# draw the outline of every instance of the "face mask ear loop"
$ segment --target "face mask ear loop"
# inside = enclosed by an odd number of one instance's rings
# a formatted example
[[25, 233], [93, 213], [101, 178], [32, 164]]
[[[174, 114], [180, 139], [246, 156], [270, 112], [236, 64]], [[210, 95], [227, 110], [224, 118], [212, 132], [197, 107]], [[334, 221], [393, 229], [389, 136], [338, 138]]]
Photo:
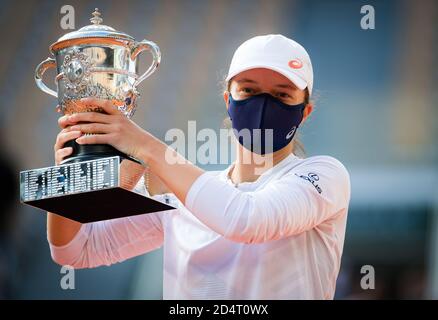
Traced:
[[306, 104], [305, 106], [303, 102], [303, 104], [300, 108], [301, 110], [300, 114], [301, 112], [301, 120], [297, 127], [297, 129], [299, 128], [303, 120], [304, 116], [304, 110], [306, 106]]
[[228, 92], [228, 105], [227, 112], [230, 119], [232, 122], [232, 118], [229, 109], [230, 111], [230, 106], [231, 100], [232, 98], [231, 93], [230, 91], [226, 91]]

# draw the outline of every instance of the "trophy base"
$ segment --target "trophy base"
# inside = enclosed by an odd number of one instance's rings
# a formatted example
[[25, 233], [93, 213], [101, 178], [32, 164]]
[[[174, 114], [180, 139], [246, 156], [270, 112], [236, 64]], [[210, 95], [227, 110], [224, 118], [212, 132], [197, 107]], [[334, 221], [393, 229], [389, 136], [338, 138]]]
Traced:
[[141, 164], [138, 160], [121, 152], [112, 146], [105, 144], [92, 144], [82, 145], [73, 140], [65, 142], [64, 147], [72, 147], [73, 151], [72, 154], [65, 158], [61, 163], [61, 165], [99, 159], [109, 157], [118, 156], [122, 159], [127, 159], [135, 162]]
[[121, 158], [119, 156], [111, 157], [72, 163], [38, 169], [29, 170], [20, 172], [20, 198], [21, 202], [58, 215], [83, 223], [112, 219], [155, 212], [175, 209], [174, 207], [123, 187], [123, 179], [120, 175]]
[[58, 197], [24, 202], [27, 204], [81, 223], [87, 223], [118, 218], [174, 209], [173, 207], [142, 195], [119, 187], [110, 189], [75, 194]]

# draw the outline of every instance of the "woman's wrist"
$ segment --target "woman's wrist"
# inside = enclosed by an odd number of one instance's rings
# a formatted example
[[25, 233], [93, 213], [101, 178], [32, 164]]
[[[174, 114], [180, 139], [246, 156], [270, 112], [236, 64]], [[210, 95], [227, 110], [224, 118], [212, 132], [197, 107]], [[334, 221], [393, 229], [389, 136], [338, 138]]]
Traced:
[[153, 136], [148, 133], [146, 133], [142, 142], [140, 149], [139, 154], [137, 158], [146, 166], [149, 166], [156, 161], [157, 158], [160, 158], [162, 151], [160, 150], [160, 146], [162, 150], [163, 143], [159, 140]]

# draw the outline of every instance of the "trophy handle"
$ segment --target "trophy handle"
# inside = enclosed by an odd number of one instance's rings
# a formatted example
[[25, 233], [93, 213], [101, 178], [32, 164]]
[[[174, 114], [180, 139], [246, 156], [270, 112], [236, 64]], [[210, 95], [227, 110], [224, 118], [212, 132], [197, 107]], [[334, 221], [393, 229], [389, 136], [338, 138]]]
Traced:
[[153, 57], [153, 61], [149, 68], [136, 80], [133, 86], [135, 87], [152, 74], [156, 70], [160, 63], [161, 59], [161, 53], [159, 48], [153, 41], [144, 40], [136, 43], [131, 47], [131, 60], [135, 60], [140, 53], [144, 51], [150, 51]]
[[57, 98], [58, 97], [57, 92], [53, 90], [46, 86], [42, 79], [43, 76], [46, 71], [51, 68], [55, 68], [56, 67], [56, 63], [55, 59], [51, 58], [47, 58], [47, 59], [43, 61], [36, 67], [35, 74], [35, 81], [39, 89], [48, 94], [53, 96]]

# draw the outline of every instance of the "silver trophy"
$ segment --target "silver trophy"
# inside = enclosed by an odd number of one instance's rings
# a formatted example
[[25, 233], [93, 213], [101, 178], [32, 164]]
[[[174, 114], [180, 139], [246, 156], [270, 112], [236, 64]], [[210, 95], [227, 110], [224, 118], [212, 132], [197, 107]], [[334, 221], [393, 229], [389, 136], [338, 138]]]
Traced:
[[[54, 58], [49, 57], [38, 65], [35, 71], [35, 80], [38, 87], [44, 92], [57, 98], [59, 111], [65, 114], [94, 111], [103, 112], [97, 101], [108, 100], [128, 118], [132, 117], [136, 108], [136, 102], [139, 95], [136, 87], [157, 69], [161, 59], [159, 47], [153, 42], [146, 40], [138, 42], [132, 37], [111, 27], [102, 24], [103, 20], [100, 13], [96, 7], [90, 20], [92, 24], [64, 35], [49, 47]], [[73, 139], [64, 145], [73, 147], [73, 153], [58, 166], [24, 171], [20, 172], [20, 197], [22, 202], [66, 217], [83, 223], [157, 211], [173, 209], [173, 207], [127, 189], [120, 171], [122, 160], [140, 162], [107, 144], [79, 145]], [[138, 55], [146, 50], [152, 54], [152, 63], [142, 75], [138, 75]], [[43, 81], [43, 75], [49, 68], [56, 68], [57, 72], [55, 79], [57, 91], [50, 89]]]

